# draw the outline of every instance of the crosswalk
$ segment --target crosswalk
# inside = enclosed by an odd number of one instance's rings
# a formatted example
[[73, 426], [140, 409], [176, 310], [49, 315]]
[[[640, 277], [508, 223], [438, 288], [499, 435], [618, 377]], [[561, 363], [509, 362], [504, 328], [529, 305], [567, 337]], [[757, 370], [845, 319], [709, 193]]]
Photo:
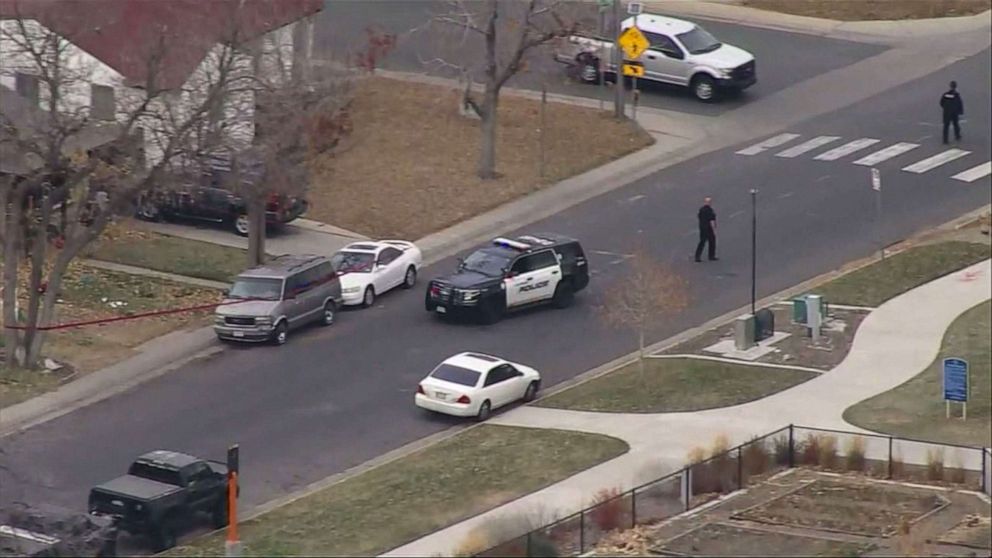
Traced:
[[[875, 138], [857, 138], [838, 145], [837, 142], [845, 139], [840, 136], [825, 135], [812, 137], [796, 143], [803, 135], [794, 133], [782, 133], [734, 152], [743, 156], [754, 156], [768, 152], [779, 158], [794, 159], [804, 156], [810, 156], [817, 161], [841, 161], [847, 158], [861, 156], [849, 163], [861, 166], [873, 167], [885, 162], [907, 154], [912, 151], [914, 155], [926, 153], [923, 157], [901, 167], [901, 171], [916, 174], [927, 173], [950, 163], [974, 154], [970, 151], [957, 148], [942, 148], [935, 153], [930, 145], [925, 150], [915, 151], [923, 146], [917, 143], [901, 142], [881, 147], [882, 140]], [[992, 174], [992, 162], [987, 161], [950, 176], [952, 179], [971, 184]], [[870, 148], [876, 150], [865, 154]]]

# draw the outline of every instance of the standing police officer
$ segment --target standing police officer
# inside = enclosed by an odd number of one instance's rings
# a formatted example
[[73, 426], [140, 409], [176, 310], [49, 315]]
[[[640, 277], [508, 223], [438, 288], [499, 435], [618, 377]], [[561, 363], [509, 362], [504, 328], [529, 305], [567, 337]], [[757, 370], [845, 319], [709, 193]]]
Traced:
[[711, 198], [708, 197], [704, 199], [704, 205], [699, 209], [697, 214], [699, 229], [699, 241], [695, 253], [695, 261], [700, 263], [702, 252], [705, 245], [708, 249], [708, 260], [713, 261], [719, 260], [716, 256], [716, 215], [711, 205]]
[[963, 115], [963, 102], [960, 95], [957, 90], [957, 85], [956, 81], [950, 81], [950, 89], [941, 96], [940, 103], [943, 113], [943, 143], [948, 144], [948, 139], [949, 126], [953, 123], [956, 141], [960, 141], [961, 137], [959, 117]]

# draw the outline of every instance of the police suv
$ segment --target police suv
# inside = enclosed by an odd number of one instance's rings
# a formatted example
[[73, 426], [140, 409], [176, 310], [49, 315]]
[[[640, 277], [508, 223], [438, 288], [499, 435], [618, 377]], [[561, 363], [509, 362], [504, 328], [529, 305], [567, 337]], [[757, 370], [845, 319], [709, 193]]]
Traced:
[[474, 314], [487, 323], [496, 323], [507, 310], [548, 302], [562, 309], [571, 303], [574, 293], [586, 287], [589, 281], [588, 263], [578, 240], [554, 234], [521, 235], [515, 239], [497, 238], [488, 246], [479, 249], [460, 261], [455, 273], [432, 280], [428, 285], [425, 300], [426, 310], [439, 315]]

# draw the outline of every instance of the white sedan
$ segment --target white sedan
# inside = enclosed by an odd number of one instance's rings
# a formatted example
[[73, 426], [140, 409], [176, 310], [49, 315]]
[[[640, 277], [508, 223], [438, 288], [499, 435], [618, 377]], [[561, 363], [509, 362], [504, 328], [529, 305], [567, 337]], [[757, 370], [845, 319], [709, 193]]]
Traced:
[[374, 304], [376, 297], [398, 286], [408, 289], [415, 285], [418, 271], [422, 263], [422, 252], [412, 243], [398, 240], [359, 241], [348, 245], [334, 255], [331, 261], [336, 272], [340, 274], [340, 281], [345, 305], [361, 305], [368, 307]]
[[418, 407], [435, 412], [464, 417], [475, 417], [480, 421], [486, 420], [493, 410], [518, 400], [531, 401], [535, 398], [540, 387], [540, 374], [532, 368], [496, 357], [479, 353], [465, 352], [448, 358], [434, 369], [418, 386], [414, 401]]

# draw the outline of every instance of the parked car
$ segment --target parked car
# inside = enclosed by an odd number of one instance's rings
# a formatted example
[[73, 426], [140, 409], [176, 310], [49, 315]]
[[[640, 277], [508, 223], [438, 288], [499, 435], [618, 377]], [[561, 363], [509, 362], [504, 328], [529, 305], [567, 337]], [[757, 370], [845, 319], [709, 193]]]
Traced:
[[515, 239], [497, 238], [488, 246], [479, 249], [461, 261], [455, 273], [429, 281], [425, 298], [425, 309], [437, 315], [471, 314], [481, 318], [486, 323], [493, 323], [499, 320], [506, 311], [550, 302], [561, 309], [570, 305], [575, 293], [585, 288], [589, 281], [588, 265], [583, 249], [577, 240], [556, 234], [542, 233], [520, 236]]
[[[221, 224], [229, 227], [238, 235], [247, 236], [249, 232], [249, 223], [246, 206], [244, 199], [223, 186], [192, 186], [173, 189], [158, 190], [140, 195], [137, 205], [137, 216], [144, 220], [153, 221], [173, 219], [190, 219]], [[284, 225], [302, 216], [308, 208], [308, 203], [305, 199], [273, 193], [269, 195], [266, 205], [266, 221], [268, 225]]]
[[519, 400], [530, 401], [536, 398], [541, 382], [540, 374], [532, 368], [497, 357], [480, 353], [465, 352], [450, 357], [440, 364], [418, 385], [415, 400], [416, 406], [430, 411], [463, 417], [475, 417], [480, 421], [486, 420], [493, 410]]
[[[636, 61], [644, 66], [644, 76], [639, 79], [688, 87], [697, 99], [706, 102], [714, 100], [721, 91], [746, 89], [756, 83], [756, 64], [754, 56], [745, 50], [719, 41], [702, 27], [691, 22], [654, 14], [640, 14], [636, 20], [636, 25], [651, 45]], [[554, 55], [556, 61], [573, 66], [581, 80], [592, 83], [599, 82], [601, 72], [615, 79], [616, 69], [613, 57], [614, 42], [612, 38], [576, 34], [568, 37]], [[635, 18], [631, 17], [622, 22], [622, 28], [626, 29], [635, 25]]]
[[340, 277], [344, 305], [360, 305], [368, 307], [373, 305], [376, 297], [398, 286], [409, 289], [415, 285], [419, 269], [422, 263], [422, 253], [413, 243], [397, 240], [384, 240], [380, 241], [363, 241], [350, 244], [344, 247], [331, 258], [331, 263]]
[[224, 463], [204, 460], [179, 452], [156, 450], [138, 457], [131, 465], [125, 475], [90, 489], [88, 510], [91, 515], [109, 516], [116, 520], [117, 527], [133, 534], [150, 536], [156, 551], [163, 551], [175, 545], [177, 535], [191, 524], [197, 513], [208, 513], [215, 528], [220, 528], [228, 524], [228, 501], [227, 468]]
[[314, 255], [282, 255], [260, 266], [244, 271], [236, 277], [223, 302], [216, 310], [214, 330], [219, 339], [227, 341], [270, 342], [279, 345], [286, 343], [290, 331], [314, 322], [327, 326], [333, 325], [337, 308], [343, 303], [340, 280], [328, 258]]

